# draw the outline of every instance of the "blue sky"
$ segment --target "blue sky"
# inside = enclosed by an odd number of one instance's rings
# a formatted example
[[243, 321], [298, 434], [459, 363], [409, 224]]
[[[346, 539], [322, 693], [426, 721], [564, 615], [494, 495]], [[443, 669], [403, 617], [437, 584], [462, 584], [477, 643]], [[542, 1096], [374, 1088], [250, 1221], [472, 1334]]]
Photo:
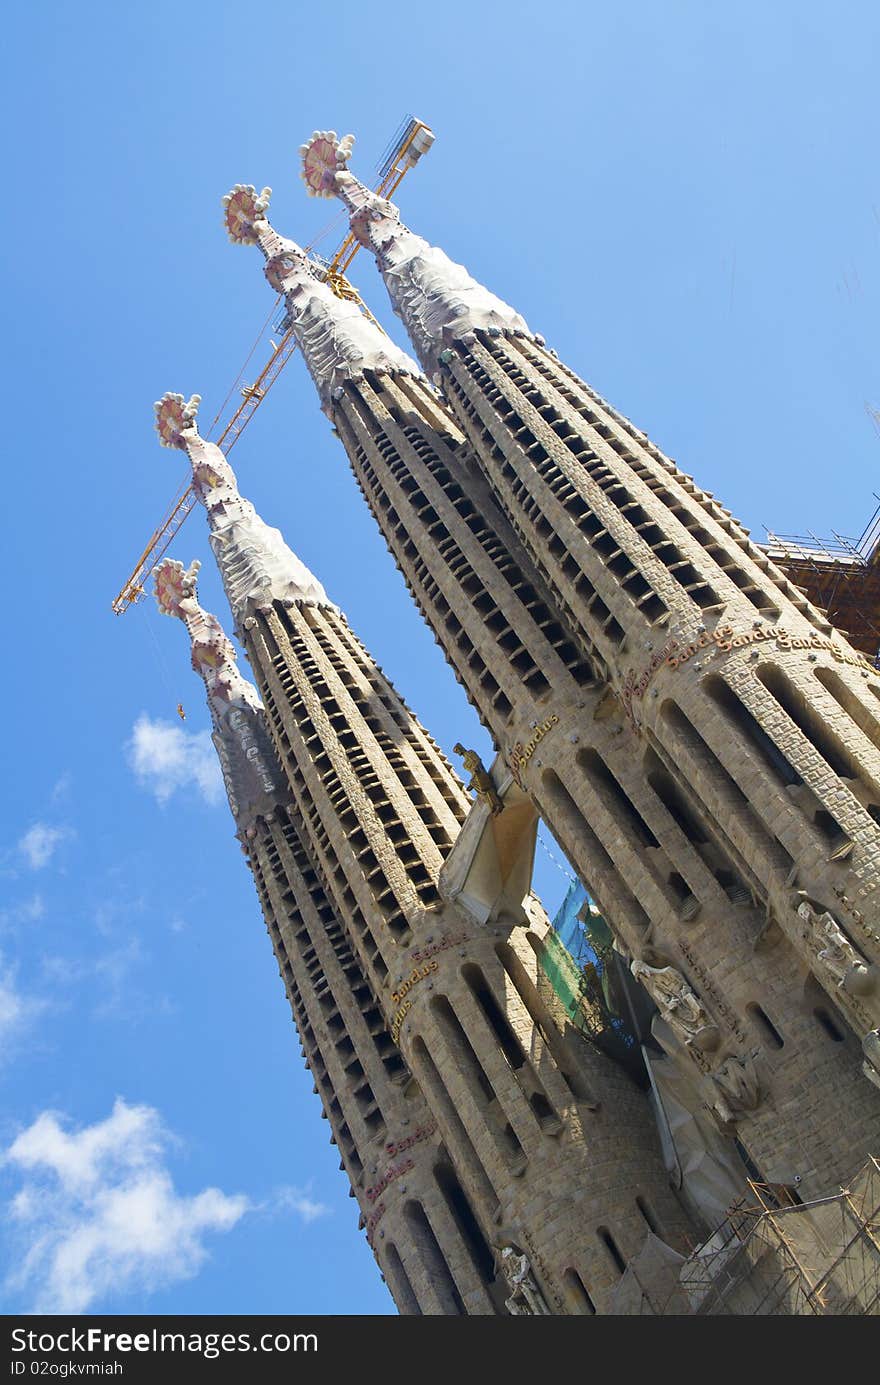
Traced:
[[[259, 911], [206, 750], [207, 715], [181, 627], [145, 605], [115, 619], [109, 605], [184, 474], [184, 459], [156, 445], [151, 403], [167, 389], [203, 394], [203, 420], [218, 408], [272, 302], [257, 253], [227, 244], [219, 200], [235, 181], [272, 184], [275, 226], [306, 243], [337, 210], [304, 197], [295, 151], [315, 126], [356, 133], [355, 170], [368, 176], [403, 116], [412, 111], [435, 127], [437, 144], [400, 190], [404, 218], [515, 305], [567, 361], [762, 536], [764, 523], [784, 533], [858, 534], [871, 513], [880, 440], [865, 405], [880, 406], [876, 364], [880, 222], [875, 89], [880, 13], [868, 3], [564, 3], [338, 4], [322, 11], [297, 3], [41, 4], [13, 8], [4, 23], [9, 59], [2, 95], [5, 152], [6, 645], [0, 890], [0, 1196], [6, 1206], [0, 1308], [172, 1312], [390, 1313], [393, 1308], [367, 1250], [298, 1047]], [[414, 609], [365, 509], [300, 361], [294, 360], [232, 454], [243, 489], [319, 576], [442, 746], [489, 743]], [[228, 618], [198, 513], [171, 549], [183, 562], [203, 558], [202, 602]], [[373, 265], [362, 255], [352, 276], [392, 334], [401, 340]], [[537, 882], [551, 908], [565, 889], [565, 875], [542, 856]], [[131, 745], [138, 720], [144, 757], [138, 776]]]

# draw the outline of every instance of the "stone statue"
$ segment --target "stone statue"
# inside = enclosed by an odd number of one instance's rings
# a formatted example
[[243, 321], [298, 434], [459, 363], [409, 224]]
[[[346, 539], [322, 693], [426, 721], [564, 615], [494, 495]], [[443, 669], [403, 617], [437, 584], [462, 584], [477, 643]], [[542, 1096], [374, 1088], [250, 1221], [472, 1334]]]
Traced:
[[861, 995], [870, 993], [874, 988], [876, 974], [846, 936], [831, 913], [827, 912], [818, 913], [808, 899], [802, 899], [797, 908], [797, 913], [802, 923], [801, 936], [821, 967], [835, 979], [837, 986], [852, 994]]
[[476, 751], [466, 748], [459, 742], [453, 748], [455, 754], [462, 757], [464, 768], [471, 776], [468, 787], [476, 792], [477, 797], [486, 803], [494, 815], [503, 811], [503, 802], [498, 794], [491, 776]]
[[551, 1311], [535, 1279], [528, 1256], [517, 1252], [512, 1245], [506, 1245], [501, 1252], [501, 1270], [512, 1294], [505, 1300], [505, 1305], [511, 1315], [551, 1315]]
[[718, 1045], [720, 1036], [717, 1026], [710, 1018], [680, 972], [672, 967], [654, 968], [636, 957], [631, 963], [631, 973], [644, 987], [657, 1005], [662, 1016], [685, 1045], [703, 1052], [713, 1051]]
[[708, 1077], [714, 1089], [713, 1108], [724, 1123], [733, 1123], [746, 1113], [756, 1109], [763, 1095], [758, 1075], [753, 1062], [748, 1056], [730, 1054]]

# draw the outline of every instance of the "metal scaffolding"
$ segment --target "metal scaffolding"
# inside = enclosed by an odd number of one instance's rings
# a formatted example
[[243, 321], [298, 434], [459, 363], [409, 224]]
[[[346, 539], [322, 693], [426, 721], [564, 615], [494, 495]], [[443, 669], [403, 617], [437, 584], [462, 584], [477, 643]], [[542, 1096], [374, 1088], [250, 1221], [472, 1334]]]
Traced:
[[872, 1157], [847, 1186], [835, 1195], [808, 1203], [798, 1202], [795, 1189], [750, 1181], [746, 1195], [730, 1208], [724, 1222], [708, 1241], [684, 1260], [652, 1236], [631, 1263], [616, 1294], [616, 1311], [631, 1314], [672, 1315], [820, 1315], [853, 1316], [880, 1315], [880, 1161]]

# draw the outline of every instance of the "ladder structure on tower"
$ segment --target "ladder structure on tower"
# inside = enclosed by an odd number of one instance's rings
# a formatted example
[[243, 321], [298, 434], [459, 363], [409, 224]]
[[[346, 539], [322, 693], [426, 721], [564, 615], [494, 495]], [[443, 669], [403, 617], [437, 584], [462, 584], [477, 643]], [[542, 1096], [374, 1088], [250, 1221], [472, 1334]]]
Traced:
[[766, 553], [813, 602], [826, 611], [833, 624], [848, 636], [854, 646], [877, 663], [880, 652], [880, 502], [860, 537], [853, 540], [835, 532], [832, 539], [818, 537], [811, 533], [805, 536], [780, 535], [768, 530], [766, 543], [762, 545]]
[[[227, 404], [222, 405], [207, 436], [229, 453], [297, 348], [293, 329], [282, 318], [279, 343], [272, 343], [272, 354], [252, 383], [240, 390], [241, 401], [216, 437], [212, 435]], [[130, 575], [112, 603], [114, 614], [121, 615], [144, 596], [147, 577], [165, 553], [196, 503], [195, 493], [190, 482], [178, 492], [161, 522], [151, 536]], [[391, 198], [407, 173], [433, 144], [434, 135], [429, 126], [415, 117], [409, 115], [396, 133], [377, 171], [378, 179], [375, 190], [382, 197]], [[313, 247], [306, 247], [315, 262], [319, 275], [339, 297], [355, 302], [371, 321], [375, 319], [345, 275], [359, 248], [359, 243], [349, 231], [329, 260], [314, 254]], [[277, 316], [282, 300], [280, 296], [260, 332]], [[234, 384], [227, 397], [227, 403], [235, 388]]]

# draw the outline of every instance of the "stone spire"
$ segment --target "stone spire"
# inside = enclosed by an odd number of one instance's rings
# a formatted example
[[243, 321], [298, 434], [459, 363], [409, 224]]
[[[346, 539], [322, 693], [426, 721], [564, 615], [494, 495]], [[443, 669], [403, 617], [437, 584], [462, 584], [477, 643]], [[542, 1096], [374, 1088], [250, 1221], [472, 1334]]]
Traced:
[[349, 210], [352, 234], [375, 255], [394, 308], [404, 324], [423, 367], [431, 378], [438, 372], [440, 354], [447, 345], [478, 329], [516, 336], [532, 336], [522, 316], [472, 278], [464, 267], [450, 260], [445, 253], [402, 225], [398, 208], [366, 187], [347, 168], [355, 138], [349, 135], [340, 140], [334, 132], [315, 132], [301, 149], [302, 175], [311, 196], [338, 197]]
[[266, 260], [265, 274], [272, 288], [285, 297], [289, 319], [326, 413], [333, 391], [348, 379], [360, 377], [366, 369], [415, 375], [420, 373], [414, 361], [394, 344], [350, 299], [338, 296], [321, 276], [320, 267], [294, 242], [278, 234], [265, 217], [271, 190], [266, 188], [258, 195], [254, 187], [239, 184], [223, 198], [225, 228], [232, 243], [258, 245]]
[[155, 405], [157, 431], [161, 445], [185, 451], [192, 466], [194, 491], [207, 510], [211, 543], [235, 620], [239, 628], [251, 611], [268, 608], [275, 601], [287, 606], [304, 605], [332, 606], [321, 584], [287, 546], [279, 530], [266, 525], [252, 505], [239, 494], [235, 475], [220, 448], [204, 440], [197, 431], [196, 418], [200, 396], [194, 395], [185, 403], [182, 395], [167, 393]]
[[255, 687], [239, 673], [236, 652], [216, 617], [202, 608], [198, 602], [196, 583], [200, 564], [196, 560], [186, 570], [181, 562], [165, 558], [154, 570], [156, 600], [160, 613], [179, 618], [186, 627], [192, 645], [192, 667], [204, 682], [213, 725], [212, 738], [219, 758], [230, 805], [241, 834], [252, 836], [256, 817], [270, 815], [278, 800], [289, 798], [265, 724], [265, 712]]

